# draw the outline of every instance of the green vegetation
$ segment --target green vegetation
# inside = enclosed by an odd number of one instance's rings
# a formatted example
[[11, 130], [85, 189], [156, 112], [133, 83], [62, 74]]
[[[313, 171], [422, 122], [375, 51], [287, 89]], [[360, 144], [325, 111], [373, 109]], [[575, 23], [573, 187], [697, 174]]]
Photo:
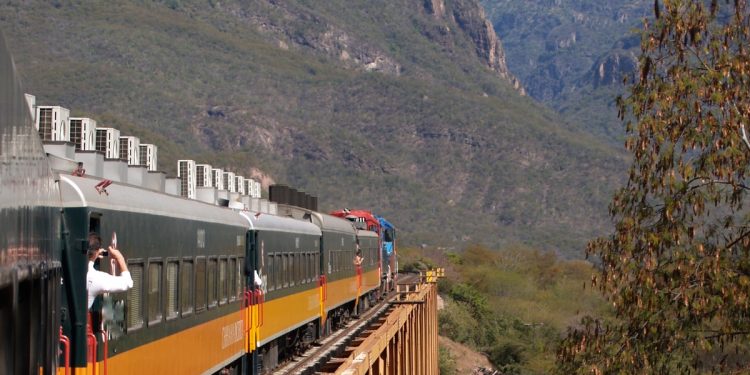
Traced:
[[439, 314], [440, 334], [486, 354], [491, 362], [504, 374], [547, 374], [553, 369], [556, 348], [567, 327], [577, 321], [582, 314], [607, 314], [608, 310], [603, 301], [595, 292], [582, 289], [593, 273], [591, 265], [583, 261], [566, 261], [558, 259], [554, 254], [541, 252], [520, 246], [512, 246], [496, 251], [480, 246], [471, 246], [459, 253], [430, 249], [401, 249], [399, 253], [403, 269], [446, 267], [446, 278], [439, 280], [439, 289], [446, 306]]
[[[0, 25], [8, 40], [28, 92], [37, 95], [38, 103], [68, 106], [74, 115], [89, 114], [106, 126], [115, 124], [160, 146], [160, 168], [173, 173], [177, 158], [192, 158], [248, 176], [254, 167], [278, 182], [290, 184], [318, 196], [322, 211], [351, 206], [369, 208], [388, 217], [413, 244], [445, 244], [459, 248], [472, 241], [497, 246], [517, 241], [579, 258], [587, 240], [608, 230], [604, 208], [625, 166], [623, 155], [588, 135], [562, 128], [555, 113], [520, 95], [477, 56], [477, 46], [450, 14], [442, 18], [427, 13], [422, 2], [401, 0], [385, 3], [362, 0], [255, 2], [182, 0], [178, 1], [64, 2], [27, 1], [0, 3]], [[473, 0], [447, 1], [447, 7], [472, 8]]]
[[455, 359], [448, 349], [441, 345], [439, 347], [439, 365], [438, 363], [439, 370], [440, 375], [456, 375], [456, 368]]
[[745, 1], [730, 2], [686, 0], [654, 1], [654, 14], [644, 26], [638, 77], [619, 104], [622, 116], [628, 119], [626, 146], [633, 156], [628, 183], [615, 194], [610, 208], [617, 227], [612, 235], [590, 242], [587, 253], [601, 259], [601, 269], [592, 281], [614, 307], [617, 321], [596, 315], [582, 319], [580, 326], [570, 331], [559, 351], [558, 373], [563, 374], [728, 374], [747, 374], [750, 370], [750, 218], [746, 205], [750, 196], [747, 181], [750, 170], [750, 145], [746, 133], [750, 110], [750, 52], [747, 47], [750, 40], [750, 9]]

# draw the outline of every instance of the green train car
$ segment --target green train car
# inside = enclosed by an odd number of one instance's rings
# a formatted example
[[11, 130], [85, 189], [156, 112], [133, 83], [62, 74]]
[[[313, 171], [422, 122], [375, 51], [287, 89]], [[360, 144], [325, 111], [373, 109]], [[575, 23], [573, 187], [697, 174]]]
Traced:
[[[297, 207], [300, 216], [271, 214], [231, 209], [124, 183], [111, 183], [104, 193], [96, 188], [103, 178], [75, 175], [59, 165], [75, 164], [70, 158], [48, 159], [27, 105], [10, 56], [0, 34], [0, 227], [0, 373], [17, 374], [265, 374], [323, 337], [378, 298], [381, 285], [378, 234], [358, 229], [347, 220]], [[115, 241], [125, 257], [134, 284], [128, 291], [99, 295], [89, 309], [86, 288], [88, 234], [97, 233], [107, 245]], [[123, 271], [107, 256], [94, 262], [98, 270], [116, 275]], [[358, 248], [365, 258], [360, 266], [352, 262]], [[73, 146], [60, 140], [56, 146]]]
[[[378, 290], [377, 234], [364, 231], [358, 232], [350, 221], [319, 213], [310, 213], [307, 220], [231, 209], [124, 184], [113, 183], [105, 196], [94, 189], [100, 179], [60, 174], [64, 224], [69, 232], [63, 264], [65, 272], [61, 322], [64, 334], [71, 340], [70, 367], [77, 373], [165, 373], [212, 373], [223, 371], [254, 374], [271, 372], [281, 362], [302, 351], [375, 298]], [[107, 245], [116, 234], [119, 247], [125, 256], [134, 284], [130, 290], [98, 297], [89, 312], [86, 304], [87, 240], [89, 233], [98, 233]], [[359, 242], [370, 258], [359, 270], [351, 263]], [[119, 275], [114, 261], [105, 258], [98, 261], [97, 269]], [[163, 360], [180, 355], [180, 361]]]

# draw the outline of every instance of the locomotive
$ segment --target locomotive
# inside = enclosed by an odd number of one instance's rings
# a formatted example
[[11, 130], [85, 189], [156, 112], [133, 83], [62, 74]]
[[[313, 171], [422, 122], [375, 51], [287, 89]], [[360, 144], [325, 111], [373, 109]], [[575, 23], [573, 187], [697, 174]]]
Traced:
[[[237, 193], [224, 193], [228, 199], [217, 199], [217, 187], [203, 189], [213, 194], [209, 200], [167, 192], [164, 174], [131, 167], [126, 160], [102, 156], [105, 152], [94, 150], [84, 157], [103, 160], [115, 169], [115, 173], [99, 163], [88, 167], [90, 174], [76, 172], [75, 165], [80, 152], [72, 150], [76, 141], [41, 141], [10, 56], [0, 33], [0, 186], [2, 193], [0, 200], [0, 280], [0, 372], [20, 374], [215, 373], [259, 374], [272, 372], [279, 363], [318, 341], [381, 298], [389, 286], [382, 270], [394, 257], [395, 227], [379, 224], [373, 227], [358, 225], [359, 220], [318, 212], [316, 203], [285, 199], [284, 186], [272, 186], [273, 203], [254, 197], [251, 204], [242, 204]], [[86, 278], [88, 237], [92, 233], [123, 250], [134, 285], [130, 290], [98, 296], [90, 310], [87, 306]], [[116, 275], [121, 272], [115, 262], [106, 257], [96, 261], [96, 269]], [[181, 192], [196, 187], [187, 174], [176, 180]], [[360, 253], [361, 265], [352, 261]], [[156, 189], [146, 181], [158, 181]], [[120, 174], [115, 179], [106, 173]]]

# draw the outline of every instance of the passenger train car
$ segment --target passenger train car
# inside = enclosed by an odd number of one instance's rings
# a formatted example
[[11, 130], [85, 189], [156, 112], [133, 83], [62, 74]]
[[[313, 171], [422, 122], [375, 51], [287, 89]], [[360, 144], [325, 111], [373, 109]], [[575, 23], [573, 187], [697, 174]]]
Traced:
[[43, 151], [41, 142], [32, 124], [32, 118], [2, 34], [0, 34], [0, 229], [0, 318], [0, 373], [7, 374], [42, 373], [49, 374], [54, 369], [56, 356], [59, 321], [59, 287], [62, 275], [60, 242], [61, 232], [57, 186]]
[[[224, 207], [123, 182], [111, 182], [104, 195], [97, 187], [103, 180], [102, 176], [72, 174], [64, 162], [50, 164], [34, 127], [9, 54], [0, 35], [0, 189], [0, 329], [0, 373], [59, 374], [270, 373], [281, 362], [316, 342], [374, 303], [383, 293], [381, 274], [383, 233], [340, 217], [321, 213], [311, 207], [280, 203], [278, 213]], [[127, 291], [98, 296], [90, 310], [87, 305], [86, 283], [88, 234], [101, 235], [105, 245], [115, 243], [125, 256], [134, 286]], [[97, 269], [117, 275], [123, 272], [106, 256], [94, 262]], [[360, 266], [353, 261], [358, 249], [364, 258]]]
[[394, 288], [398, 267], [396, 245], [396, 228], [384, 218], [374, 214], [368, 210], [346, 208], [331, 212], [331, 215], [349, 220], [354, 223], [359, 228], [376, 233], [378, 240], [377, 255], [379, 258], [379, 264], [381, 280], [380, 285], [383, 290], [390, 290]]

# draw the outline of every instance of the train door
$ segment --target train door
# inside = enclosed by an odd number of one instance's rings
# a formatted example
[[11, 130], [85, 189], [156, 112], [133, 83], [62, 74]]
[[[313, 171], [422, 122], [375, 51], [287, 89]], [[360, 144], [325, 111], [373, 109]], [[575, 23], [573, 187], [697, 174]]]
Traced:
[[89, 346], [87, 331], [88, 309], [86, 278], [88, 267], [87, 251], [88, 247], [88, 236], [90, 232], [98, 233], [101, 229], [101, 220], [102, 214], [98, 212], [91, 212], [85, 207], [70, 207], [64, 209], [62, 217], [63, 224], [63, 249], [62, 253], [63, 291], [60, 321], [64, 334], [69, 340], [69, 354], [66, 358], [64, 351], [60, 353], [60, 362], [61, 367], [68, 363], [73, 369], [84, 369], [88, 361], [87, 355]]
[[249, 336], [246, 350], [248, 354], [243, 359], [243, 363], [242, 368], [245, 369], [244, 373], [250, 375], [255, 375], [260, 373], [261, 367], [261, 360], [256, 349], [257, 337], [257, 330], [259, 323], [258, 299], [262, 292], [265, 285], [263, 281], [263, 270], [258, 266], [262, 264], [263, 251], [259, 251], [257, 231], [249, 230], [246, 236], [245, 262], [244, 266], [245, 286], [245, 306], [247, 313], [245, 321], [249, 326], [247, 331]]

